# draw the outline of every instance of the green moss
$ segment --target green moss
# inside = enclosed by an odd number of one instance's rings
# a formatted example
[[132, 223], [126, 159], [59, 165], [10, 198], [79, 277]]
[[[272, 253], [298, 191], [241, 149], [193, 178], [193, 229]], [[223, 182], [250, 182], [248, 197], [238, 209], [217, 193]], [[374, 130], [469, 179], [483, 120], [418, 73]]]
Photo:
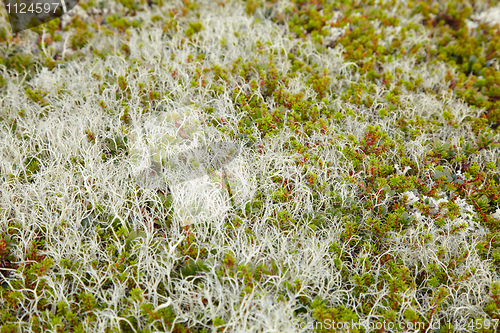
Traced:
[[315, 325], [316, 332], [329, 332], [338, 327], [336, 326], [332, 327], [332, 325], [336, 325], [338, 323], [358, 323], [359, 319], [355, 312], [351, 309], [343, 306], [333, 307], [328, 307], [327, 302], [318, 298], [313, 301], [310, 306], [314, 317], [321, 325]]
[[201, 22], [190, 22], [188, 25], [188, 27], [185, 33], [187, 37], [191, 37], [196, 34], [200, 32], [203, 28], [203, 26]]

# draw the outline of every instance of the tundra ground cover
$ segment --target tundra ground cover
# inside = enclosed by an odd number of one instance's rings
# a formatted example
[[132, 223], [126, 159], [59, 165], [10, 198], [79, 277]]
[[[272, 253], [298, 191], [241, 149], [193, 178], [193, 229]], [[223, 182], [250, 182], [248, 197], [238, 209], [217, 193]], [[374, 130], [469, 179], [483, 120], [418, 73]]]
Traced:
[[[277, 331], [328, 331], [332, 322], [361, 324], [350, 331], [374, 331], [378, 325], [389, 331], [425, 330], [494, 332], [500, 316], [499, 168], [500, 76], [500, 25], [486, 17], [498, 1], [257, 1], [119, 1], [81, 1], [70, 15], [12, 37], [4, 13], [0, 27], [0, 280], [0, 326], [2, 331], [126, 331], [130, 332]], [[224, 168], [175, 186], [176, 171], [162, 155], [216, 140], [238, 144], [240, 154]], [[149, 177], [151, 171], [162, 169], [163, 178]]]

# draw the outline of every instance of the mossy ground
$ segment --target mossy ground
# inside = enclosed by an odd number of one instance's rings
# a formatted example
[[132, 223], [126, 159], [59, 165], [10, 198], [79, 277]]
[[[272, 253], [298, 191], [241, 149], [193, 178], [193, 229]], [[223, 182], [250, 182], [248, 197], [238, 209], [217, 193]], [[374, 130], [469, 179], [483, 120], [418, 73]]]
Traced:
[[[356, 1], [188, 1], [92, 1], [81, 1], [71, 15], [12, 36], [4, 13], [0, 21], [0, 331], [79, 331], [172, 332], [245, 331], [333, 331], [332, 322], [360, 324], [349, 331], [432, 329], [442, 332], [496, 332], [500, 318], [500, 68], [500, 25], [476, 19], [499, 1], [428, 0]], [[137, 144], [150, 153], [208, 138], [241, 143], [241, 155], [226, 169], [194, 181], [188, 187], [146, 186], [137, 180]], [[185, 210], [194, 210], [198, 224], [186, 223]], [[147, 134], [141, 142], [136, 134], [147, 126]], [[153, 123], [165, 114], [172, 123]]]

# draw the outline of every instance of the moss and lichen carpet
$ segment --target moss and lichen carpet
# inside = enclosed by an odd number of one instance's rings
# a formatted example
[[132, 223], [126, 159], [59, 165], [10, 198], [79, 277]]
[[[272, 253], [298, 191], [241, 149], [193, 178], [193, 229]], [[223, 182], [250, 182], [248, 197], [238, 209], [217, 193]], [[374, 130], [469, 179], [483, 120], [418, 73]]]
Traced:
[[[287, 1], [253, 0], [245, 1], [84, 0], [61, 19], [12, 35], [5, 11], [0, 18], [0, 332], [316, 332], [344, 331], [497, 332], [500, 319], [500, 8], [497, 0]], [[214, 157], [221, 146], [233, 148], [218, 166], [204, 169], [195, 151]], [[187, 163], [196, 173], [185, 173], [179, 164]]]

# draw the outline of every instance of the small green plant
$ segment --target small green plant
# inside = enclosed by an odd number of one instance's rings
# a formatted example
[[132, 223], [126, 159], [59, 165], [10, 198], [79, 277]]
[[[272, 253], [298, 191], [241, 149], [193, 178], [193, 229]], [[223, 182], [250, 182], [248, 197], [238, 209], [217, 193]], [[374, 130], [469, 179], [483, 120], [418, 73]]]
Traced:
[[187, 37], [191, 37], [199, 32], [203, 29], [203, 26], [201, 22], [193, 22], [195, 23], [190, 22], [186, 31], [186, 35]]

